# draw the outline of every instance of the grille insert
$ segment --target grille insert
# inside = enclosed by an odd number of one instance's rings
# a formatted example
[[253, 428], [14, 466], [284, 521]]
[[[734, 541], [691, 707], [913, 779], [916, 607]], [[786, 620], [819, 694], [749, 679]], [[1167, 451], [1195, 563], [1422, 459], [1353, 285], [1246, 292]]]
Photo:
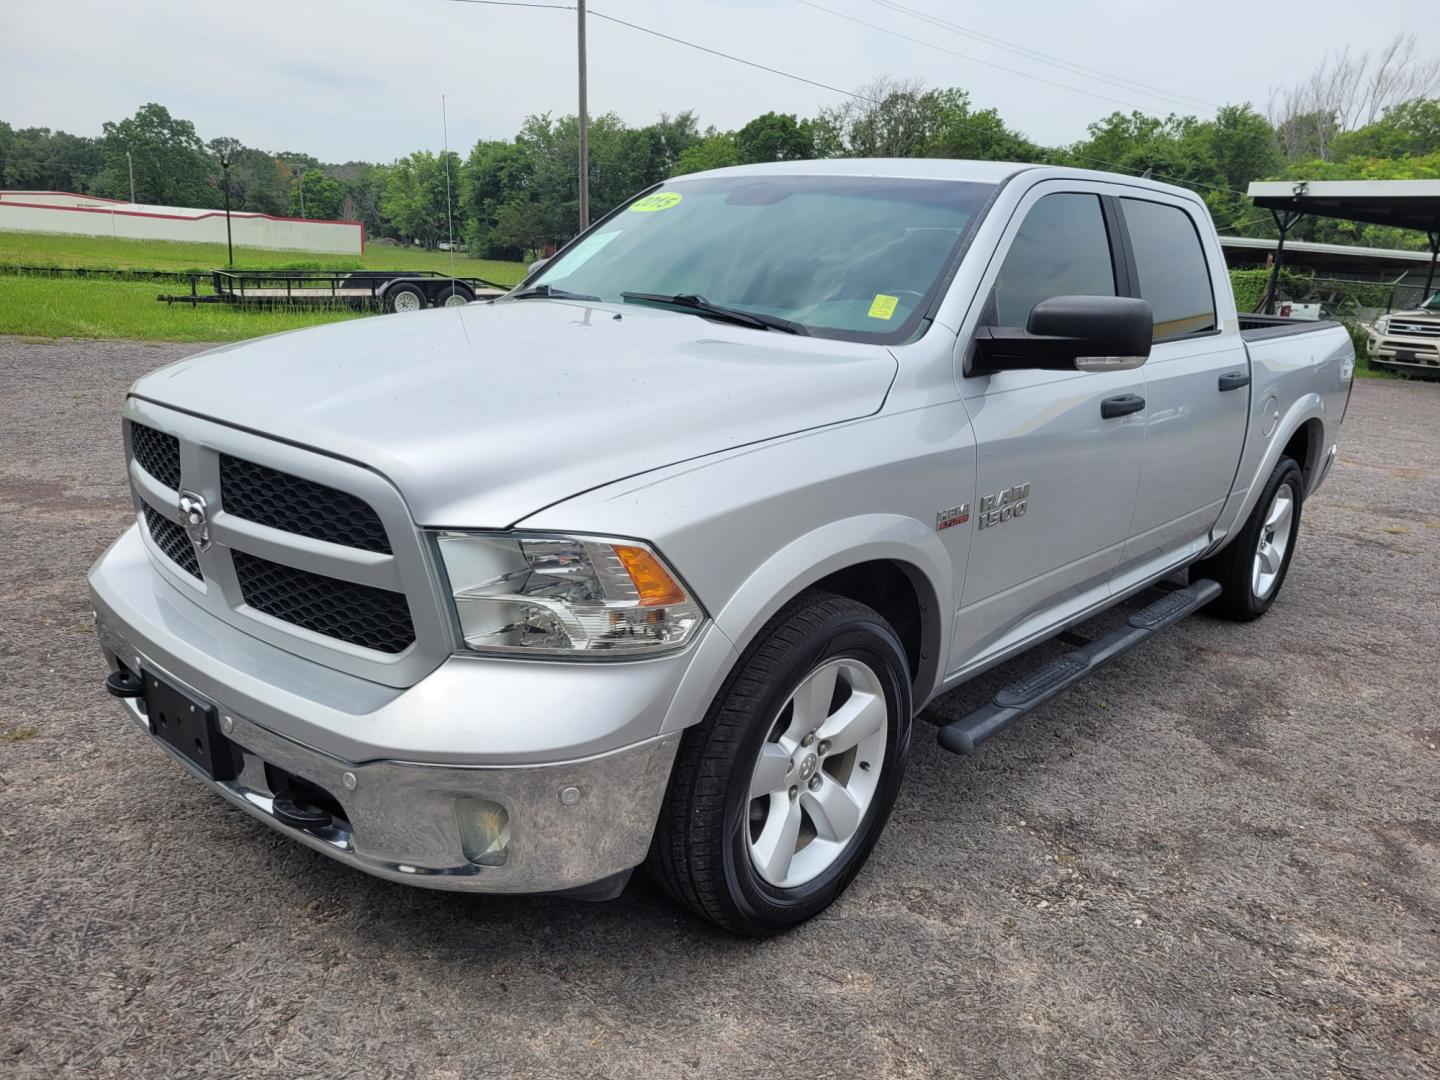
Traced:
[[144, 505], [144, 514], [147, 528], [151, 537], [167, 558], [199, 580], [203, 577], [194, 548], [184, 528], [160, 514], [148, 505]]
[[246, 604], [262, 612], [312, 631], [359, 646], [391, 654], [402, 652], [416, 640], [404, 594], [331, 578], [275, 563], [238, 550], [232, 550], [233, 564]]
[[311, 538], [369, 551], [390, 554], [392, 550], [379, 517], [368, 504], [353, 495], [264, 466], [221, 454], [220, 459], [222, 505], [226, 512], [271, 527]]
[[141, 424], [130, 422], [131, 447], [135, 459], [146, 472], [169, 488], [179, 490], [181, 481], [179, 442], [177, 438]]

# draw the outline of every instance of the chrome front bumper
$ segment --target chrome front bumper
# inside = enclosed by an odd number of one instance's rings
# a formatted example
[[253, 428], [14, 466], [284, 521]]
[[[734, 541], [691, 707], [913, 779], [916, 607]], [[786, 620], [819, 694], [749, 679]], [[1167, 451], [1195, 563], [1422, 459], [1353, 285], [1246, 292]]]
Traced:
[[[216, 706], [222, 732], [241, 752], [243, 763], [235, 780], [213, 780], [158, 738], [154, 742], [228, 801], [307, 846], [376, 876], [430, 888], [498, 893], [573, 891], [618, 877], [644, 860], [679, 741], [678, 731], [656, 735], [670, 689], [663, 667], [649, 669], [658, 713], [649, 717], [626, 690], [624, 675], [607, 684], [615, 693], [601, 696], [593, 683], [586, 695], [567, 685], [560, 701], [546, 694], [557, 678], [545, 667], [530, 669], [531, 709], [551, 713], [563, 702], [570, 716], [578, 751], [535, 763], [477, 751], [462, 745], [486, 734], [507, 750], [517, 727], [543, 737], [549, 717], [516, 712], [507, 669], [493, 686], [479, 665], [463, 665], [459, 674], [436, 672], [407, 691], [374, 687], [375, 700], [364, 700], [365, 687], [334, 686], [334, 674], [312, 664], [302, 685], [288, 658], [269, 656], [271, 647], [214, 622], [145, 566], [146, 556], [132, 530], [98, 561], [89, 578], [100, 643], [110, 668], [154, 675], [194, 698]], [[297, 828], [275, 815], [275, 769], [324, 791], [341, 809], [325, 826]], [[379, 717], [404, 709], [394, 727], [409, 727], [417, 752], [345, 754], [351, 746], [373, 747]], [[125, 698], [122, 704], [138, 728], [149, 733], [149, 720], [138, 698]], [[344, 738], [320, 727], [346, 709]], [[589, 753], [595, 732], [606, 732], [611, 745]], [[267, 699], [257, 695], [256, 676], [269, 677]], [[447, 754], [430, 751], [448, 733]], [[636, 727], [651, 725], [648, 737], [632, 738]], [[281, 675], [296, 676], [282, 688], [276, 684]], [[483, 700], [487, 684], [497, 701]], [[588, 678], [604, 675], [592, 664]]]

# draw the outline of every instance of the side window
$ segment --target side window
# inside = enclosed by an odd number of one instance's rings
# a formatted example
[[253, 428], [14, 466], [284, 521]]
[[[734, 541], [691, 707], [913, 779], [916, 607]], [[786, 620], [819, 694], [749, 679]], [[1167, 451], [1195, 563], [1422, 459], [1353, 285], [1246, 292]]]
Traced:
[[992, 292], [989, 325], [1025, 328], [1031, 309], [1041, 300], [1060, 295], [1116, 295], [1114, 271], [1099, 196], [1091, 194], [1061, 193], [1044, 196], [1030, 209], [1005, 258]]
[[1211, 279], [1198, 232], [1189, 214], [1177, 206], [1131, 198], [1121, 198], [1123, 212], [1134, 256], [1140, 295], [1151, 304], [1154, 317], [1154, 342], [1164, 342], [1215, 329], [1217, 322]]

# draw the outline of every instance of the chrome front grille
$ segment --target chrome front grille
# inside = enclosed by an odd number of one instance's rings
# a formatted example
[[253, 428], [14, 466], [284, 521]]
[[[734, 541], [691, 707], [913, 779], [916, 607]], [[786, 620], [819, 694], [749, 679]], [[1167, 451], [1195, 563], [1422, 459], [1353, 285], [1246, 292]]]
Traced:
[[[318, 662], [397, 687], [411, 684], [452, 652], [453, 632], [435, 591], [423, 540], [392, 486], [369, 469], [132, 399], [125, 406], [129, 473], [142, 529], [160, 566], [212, 613], [251, 634]], [[204, 531], [181, 512], [182, 494], [190, 510], [199, 505]]]

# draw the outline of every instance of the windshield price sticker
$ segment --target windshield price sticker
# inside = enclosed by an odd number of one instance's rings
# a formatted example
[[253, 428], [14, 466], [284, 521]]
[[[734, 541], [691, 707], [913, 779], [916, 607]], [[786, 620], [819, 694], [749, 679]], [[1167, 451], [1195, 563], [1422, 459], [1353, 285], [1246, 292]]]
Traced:
[[899, 300], [896, 296], [884, 294], [876, 294], [873, 299], [868, 311], [868, 317], [873, 318], [887, 320], [891, 319], [897, 307]]
[[677, 192], [655, 192], [636, 201], [629, 209], [636, 212], [654, 212], [671, 209], [682, 201], [682, 195]]

